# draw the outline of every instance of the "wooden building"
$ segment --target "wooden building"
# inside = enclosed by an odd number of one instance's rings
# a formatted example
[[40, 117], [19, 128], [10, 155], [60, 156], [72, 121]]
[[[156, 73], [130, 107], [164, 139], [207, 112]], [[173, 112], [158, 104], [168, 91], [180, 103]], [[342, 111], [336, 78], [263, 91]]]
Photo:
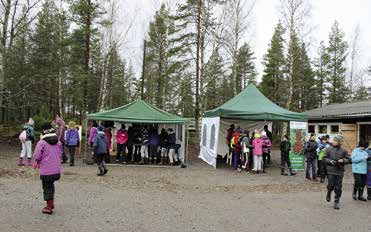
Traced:
[[308, 126], [307, 133], [314, 133], [319, 136], [328, 134], [331, 137], [337, 134], [341, 134], [345, 137], [344, 146], [349, 151], [355, 147], [360, 140], [365, 140], [371, 143], [371, 101], [361, 101], [359, 102], [327, 105], [323, 107], [307, 111], [308, 117]]

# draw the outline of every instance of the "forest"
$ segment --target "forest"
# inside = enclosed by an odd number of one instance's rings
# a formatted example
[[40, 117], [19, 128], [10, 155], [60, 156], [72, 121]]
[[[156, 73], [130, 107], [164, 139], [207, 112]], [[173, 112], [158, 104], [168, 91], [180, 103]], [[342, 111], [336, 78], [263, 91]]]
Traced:
[[[280, 0], [279, 17], [270, 40], [268, 48], [262, 60], [257, 60], [254, 47], [247, 38], [252, 23], [256, 0], [187, 0], [171, 1], [175, 7], [170, 8], [168, 2], [164, 2], [155, 12], [144, 35], [137, 36], [142, 45], [141, 71], [135, 71], [135, 61], [124, 58], [123, 35], [132, 29], [132, 20], [128, 19], [124, 28], [116, 19], [119, 13], [118, 8], [119, 0], [1, 0], [0, 13], [0, 124], [15, 124], [25, 122], [30, 116], [37, 122], [60, 113], [66, 118], [81, 122], [88, 113], [114, 108], [140, 98], [162, 109], [186, 117], [195, 118], [196, 123], [205, 111], [215, 108], [240, 92], [249, 84], [254, 83], [271, 100], [282, 107], [298, 112], [302, 112], [328, 104], [368, 99], [363, 77], [368, 68], [359, 66], [359, 27], [355, 27], [352, 39], [348, 40], [338, 21], [334, 21], [327, 38], [323, 38], [320, 44], [308, 43], [308, 36], [311, 32], [311, 7], [308, 0]], [[259, 73], [255, 65], [262, 62], [263, 70]], [[314, 48], [318, 50], [315, 55], [307, 51]]]

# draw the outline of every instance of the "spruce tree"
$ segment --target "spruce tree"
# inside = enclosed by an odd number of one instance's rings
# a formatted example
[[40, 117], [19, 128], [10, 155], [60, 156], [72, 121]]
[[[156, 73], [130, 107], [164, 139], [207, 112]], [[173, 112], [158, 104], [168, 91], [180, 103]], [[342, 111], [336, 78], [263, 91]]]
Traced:
[[245, 88], [248, 84], [256, 84], [256, 78], [257, 74], [254, 61], [255, 61], [254, 53], [252, 49], [248, 43], [244, 43], [239, 49], [237, 55], [236, 77], [238, 78], [239, 82], [239, 87], [241, 90]]

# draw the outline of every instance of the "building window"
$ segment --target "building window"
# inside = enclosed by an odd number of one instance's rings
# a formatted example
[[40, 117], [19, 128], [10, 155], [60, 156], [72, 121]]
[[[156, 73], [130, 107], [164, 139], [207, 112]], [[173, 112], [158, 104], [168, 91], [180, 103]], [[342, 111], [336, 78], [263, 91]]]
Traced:
[[312, 134], [313, 133], [314, 135], [315, 131], [315, 125], [308, 125], [308, 133]]
[[339, 125], [331, 125], [331, 132], [332, 134], [339, 133]]
[[208, 125], [204, 124], [203, 129], [202, 144], [202, 145], [206, 147], [206, 143], [207, 131], [207, 126]]
[[322, 134], [327, 134], [328, 133], [327, 130], [327, 125], [319, 125], [318, 129], [319, 127], [319, 133]]
[[215, 124], [213, 124], [211, 128], [211, 132], [210, 145], [210, 149], [214, 150], [215, 140], [215, 130], [216, 132]]

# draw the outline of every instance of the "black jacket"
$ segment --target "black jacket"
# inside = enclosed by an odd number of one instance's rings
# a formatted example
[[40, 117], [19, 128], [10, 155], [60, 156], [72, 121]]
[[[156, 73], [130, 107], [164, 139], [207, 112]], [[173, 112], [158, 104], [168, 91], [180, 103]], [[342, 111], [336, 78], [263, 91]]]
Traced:
[[[349, 164], [351, 163], [351, 159], [346, 150], [340, 147], [332, 147], [327, 149], [326, 153], [323, 159], [326, 164], [327, 173], [331, 175], [338, 175], [343, 176], [345, 170], [344, 165]], [[338, 163], [338, 159], [339, 161], [340, 159], [344, 159], [344, 163]]]
[[315, 159], [317, 155], [317, 151], [318, 145], [316, 141], [309, 140], [306, 144], [305, 147], [305, 154], [307, 159]]
[[283, 155], [288, 156], [291, 149], [291, 143], [288, 141], [283, 141], [280, 143], [280, 147], [281, 155]]

